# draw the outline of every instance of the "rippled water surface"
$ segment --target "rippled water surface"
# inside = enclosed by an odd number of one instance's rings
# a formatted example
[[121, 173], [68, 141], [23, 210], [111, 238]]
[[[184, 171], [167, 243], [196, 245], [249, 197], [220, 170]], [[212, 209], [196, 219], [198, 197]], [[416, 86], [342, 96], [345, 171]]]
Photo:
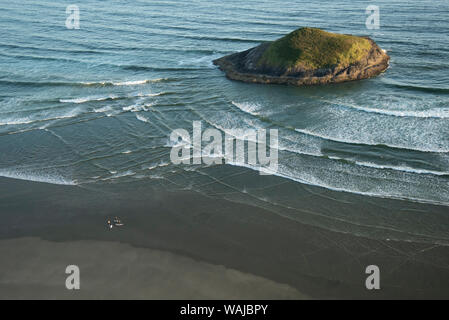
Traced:
[[[65, 4], [51, 1], [1, 1], [0, 76], [0, 176], [59, 184], [74, 184], [87, 187], [140, 180], [169, 189], [189, 189], [210, 195], [270, 207], [275, 210], [304, 208], [304, 201], [296, 198], [298, 188], [313, 186], [372, 197], [403, 199], [449, 206], [449, 1], [378, 1], [381, 11], [380, 30], [368, 30], [365, 26], [367, 2], [361, 1], [124, 1], [107, 3], [102, 1], [78, 1], [81, 19], [79, 31], [65, 28]], [[228, 80], [212, 63], [213, 59], [255, 46], [261, 42], [275, 39], [301, 26], [317, 27], [334, 32], [371, 36], [391, 57], [391, 65], [386, 73], [374, 79], [337, 85], [302, 88], [245, 84]], [[279, 129], [279, 178], [253, 175], [251, 166], [179, 166], [171, 164], [169, 135], [173, 129], [182, 128], [192, 131], [192, 121], [201, 120], [203, 128], [214, 127], [224, 131], [235, 128]]]

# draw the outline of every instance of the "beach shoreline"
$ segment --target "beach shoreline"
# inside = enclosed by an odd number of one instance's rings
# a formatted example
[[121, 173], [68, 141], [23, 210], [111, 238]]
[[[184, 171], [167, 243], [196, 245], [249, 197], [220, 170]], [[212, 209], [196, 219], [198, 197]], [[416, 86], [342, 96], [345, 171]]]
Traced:
[[[93, 187], [63, 186], [0, 178], [2, 193], [1, 209], [3, 222], [0, 228], [0, 254], [8, 256], [8, 262], [0, 264], [0, 297], [7, 299], [15, 297], [57, 297], [62, 287], [52, 290], [38, 281], [30, 292], [25, 283], [45, 279], [40, 272], [49, 272], [47, 266], [60, 256], [59, 265], [77, 264], [70, 258], [73, 251], [80, 264], [89, 260], [89, 269], [99, 273], [94, 278], [103, 284], [85, 294], [92, 298], [118, 297], [131, 297], [159, 299], [171, 298], [198, 299], [255, 299], [259, 298], [280, 299], [322, 298], [326, 299], [433, 298], [447, 298], [449, 273], [447, 267], [448, 246], [435, 244], [401, 241], [376, 240], [332, 231], [294, 221], [257, 207], [211, 198], [189, 191], [156, 191], [149, 188], [147, 196], [143, 198], [139, 191], [145, 192], [145, 184], [140, 182], [127, 188], [123, 186]], [[381, 290], [370, 291], [365, 288], [365, 267], [372, 264], [379, 265], [381, 272]], [[161, 281], [148, 277], [143, 281], [128, 281], [120, 276], [125, 273], [132, 277], [144, 273], [145, 266], [152, 266], [164, 271], [165, 278]], [[199, 291], [195, 289], [198, 284], [196, 280], [205, 270], [209, 270], [211, 286], [206, 285]], [[126, 225], [108, 230], [106, 220], [118, 215]], [[13, 254], [15, 246], [35, 252], [30, 255]], [[191, 269], [183, 273], [178, 261], [188, 261]], [[47, 276], [65, 280], [64, 269]], [[123, 261], [120, 269], [115, 269], [106, 262]], [[230, 271], [236, 279], [232, 286], [225, 278]], [[135, 262], [128, 257], [146, 257]], [[149, 287], [155, 290], [138, 296]], [[11, 283], [13, 269], [17, 283]], [[34, 266], [36, 273], [30, 271], [30, 265]], [[62, 293], [63, 298], [75, 298]], [[157, 287], [163, 289], [158, 296]]]

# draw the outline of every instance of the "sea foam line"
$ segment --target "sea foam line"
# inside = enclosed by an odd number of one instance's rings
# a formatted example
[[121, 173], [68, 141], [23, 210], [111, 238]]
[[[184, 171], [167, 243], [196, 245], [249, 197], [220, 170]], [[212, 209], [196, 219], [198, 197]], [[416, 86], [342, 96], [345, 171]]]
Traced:
[[[380, 165], [370, 162], [356, 161], [352, 161], [340, 158], [335, 157], [335, 159], [341, 160], [345, 160], [358, 165], [372, 168], [381, 169], [387, 169], [404, 172], [410, 173], [421, 174], [427, 174], [441, 176], [449, 176], [449, 172], [442, 171], [438, 171], [423, 169], [419, 169], [406, 166], [398, 166]], [[330, 159], [334, 159], [334, 157], [329, 157]]]
[[448, 153], [449, 149], [434, 149], [406, 147], [405, 146], [393, 145], [382, 143], [371, 143], [346, 139], [340, 138], [331, 137], [326, 135], [315, 133], [311, 131], [304, 129], [294, 129], [298, 132], [307, 135], [312, 136], [326, 140], [343, 143], [372, 146], [377, 146], [381, 145], [386, 146], [392, 148], [410, 150], [418, 151], [423, 152]]
[[149, 119], [145, 117], [144, 116], [137, 113], [136, 116], [137, 119], [143, 122], [147, 123], [151, 123]]
[[120, 97], [116, 95], [109, 95], [111, 96], [106, 96], [100, 97], [96, 96], [96, 97], [93, 96], [89, 97], [85, 97], [69, 99], [60, 99], [59, 101], [62, 103], [72, 103], [79, 104], [87, 102], [96, 101], [102, 101], [119, 99]]
[[[387, 169], [396, 171], [403, 172], [418, 174], [427, 174], [440, 176], [444, 176], [449, 175], [449, 172], [414, 168], [406, 166], [396, 166], [382, 165], [370, 162], [366, 162], [332, 156], [329, 156], [320, 152], [308, 152], [299, 150], [284, 146], [280, 142], [277, 149], [277, 150], [284, 151], [301, 155], [314, 157], [325, 158], [338, 161], [343, 161], [355, 165], [379, 169]], [[255, 140], [253, 140], [246, 136], [239, 136], [235, 134], [232, 130], [225, 128], [205, 118], [200, 115], [203, 120], [207, 123], [215, 128], [220, 130], [238, 140], [247, 140], [253, 142], [258, 142]], [[321, 138], [326, 139], [313, 133], [306, 130], [296, 129], [294, 130], [303, 134], [310, 135]], [[338, 142], [350, 143], [366, 145], [367, 144], [360, 143], [337, 141]], [[332, 141], [336, 141], [337, 140], [328, 139]], [[397, 148], [401, 149], [401, 147], [393, 147]], [[423, 151], [426, 152], [432, 152], [430, 151]], [[258, 130], [255, 127], [254, 130]], [[172, 145], [166, 145], [171, 147]], [[410, 150], [406, 148], [402, 149]]]
[[138, 97], [154, 97], [169, 94], [168, 92], [161, 92], [157, 93], [146, 93], [148, 94], [140, 93], [132, 95], [122, 96], [115, 95], [101, 96], [92, 96], [76, 98], [64, 99], [63, 99], [58, 100], [62, 103], [71, 103], [80, 104], [88, 102], [99, 101], [115, 100], [122, 99], [128, 99]]
[[74, 109], [67, 113], [59, 116], [54, 116], [49, 118], [37, 119], [33, 119], [29, 117], [23, 118], [13, 119], [9, 119], [5, 120], [2, 122], [0, 122], [0, 126], [11, 125], [31, 124], [31, 123], [47, 121], [63, 119], [72, 118], [77, 116], [81, 114], [81, 110], [77, 109]]
[[0, 169], [0, 176], [8, 178], [28, 181], [39, 182], [60, 185], [78, 185], [72, 180], [67, 180], [66, 178], [59, 176], [54, 176], [46, 174], [42, 175], [43, 174], [37, 174], [30, 172], [21, 172], [16, 169], [10, 169]]
[[167, 81], [170, 79], [168, 78], [159, 78], [157, 79], [148, 79], [138, 80], [120, 81], [116, 82], [110, 81], [88, 82], [82, 82], [80, 83], [87, 86], [100, 85], [105, 86], [109, 85], [114, 86], [132, 86], [146, 84], [151, 83], [155, 83]]
[[247, 102], [239, 103], [232, 101], [231, 103], [243, 112], [248, 113], [254, 116], [258, 116], [260, 114], [256, 111], [259, 110], [260, 108], [260, 106], [258, 104], [252, 103]]
[[278, 171], [274, 172], [273, 171], [263, 167], [254, 167], [250, 165], [245, 163], [235, 162], [231, 162], [227, 164], [234, 166], [243, 167], [256, 171], [263, 172], [270, 175], [273, 175], [293, 181], [308, 185], [320, 187], [330, 190], [340, 192], [345, 192], [355, 194], [380, 198], [392, 199], [401, 200], [406, 200], [421, 203], [449, 206], [449, 203], [435, 200], [431, 200], [408, 196], [397, 196], [385, 194], [355, 190], [350, 189], [331, 186], [327, 184], [321, 182], [315, 181], [311, 181], [299, 178], [286, 174], [282, 173]]
[[68, 82], [60, 81], [22, 81], [0, 80], [0, 84], [12, 85], [35, 86], [82, 86], [80, 87], [89, 86], [133, 86], [146, 84], [151, 83], [165, 82], [174, 81], [178, 81], [173, 78], [161, 78], [157, 79], [132, 80], [126, 81], [103, 81], [81, 82], [74, 82], [66, 81]]
[[375, 108], [370, 108], [349, 104], [337, 104], [333, 103], [333, 105], [350, 109], [354, 109], [360, 111], [369, 113], [373, 113], [391, 116], [402, 117], [430, 118], [434, 118], [445, 119], [449, 118], [449, 108], [440, 108], [425, 110], [417, 111], [419, 110], [390, 110]]

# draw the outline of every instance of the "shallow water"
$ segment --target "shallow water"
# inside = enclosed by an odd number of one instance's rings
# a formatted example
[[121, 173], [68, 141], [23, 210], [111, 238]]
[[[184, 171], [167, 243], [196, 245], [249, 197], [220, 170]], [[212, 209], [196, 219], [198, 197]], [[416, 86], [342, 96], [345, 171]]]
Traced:
[[[262, 206], [283, 214], [288, 210], [300, 210], [311, 204], [296, 196], [310, 186], [362, 195], [349, 201], [370, 202], [383, 197], [449, 206], [449, 69], [447, 44], [449, 40], [448, 2], [380, 1], [381, 23], [379, 31], [365, 29], [366, 3], [362, 1], [317, 1], [302, 3], [294, 1], [150, 1], [125, 1], [106, 4], [96, 1], [78, 1], [81, 19], [79, 31], [65, 28], [65, 5], [47, 1], [1, 2], [0, 80], [0, 176], [58, 184], [69, 184], [101, 189], [103, 184], [118, 184], [139, 180], [171, 190], [190, 189], [212, 196]], [[228, 80], [212, 63], [213, 59], [252, 47], [263, 41], [273, 40], [301, 26], [312, 26], [335, 32], [371, 36], [391, 57], [391, 65], [385, 74], [371, 80], [327, 86], [300, 88], [246, 84]], [[254, 175], [252, 166], [181, 166], [170, 163], [170, 133], [179, 127], [192, 131], [192, 121], [201, 120], [204, 128], [214, 127], [224, 131], [236, 128], [279, 130], [279, 178]], [[335, 208], [325, 216], [353, 220], [364, 220], [366, 225], [379, 223], [380, 218], [348, 216], [344, 208]], [[335, 223], [311, 219], [310, 223], [339, 230]], [[431, 228], [423, 232], [447, 239], [447, 229], [436, 231]], [[411, 226], [408, 232], [422, 234], [418, 227]], [[349, 196], [338, 191], [337, 196]]]

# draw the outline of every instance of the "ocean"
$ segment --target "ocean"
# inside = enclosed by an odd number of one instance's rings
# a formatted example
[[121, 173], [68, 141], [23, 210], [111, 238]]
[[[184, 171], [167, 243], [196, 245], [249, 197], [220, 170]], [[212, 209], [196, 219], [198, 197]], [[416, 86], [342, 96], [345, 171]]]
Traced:
[[[46, 1], [0, 1], [0, 176], [66, 188], [70, 186], [100, 194], [106, 190], [133, 194], [132, 184], [141, 186], [129, 201], [143, 200], [151, 190], [170, 192], [188, 191], [203, 196], [264, 209], [289, 220], [328, 230], [380, 240], [402, 240], [444, 245], [449, 244], [449, 53], [449, 1], [375, 1], [380, 9], [380, 29], [367, 29], [366, 1], [215, 1], [104, 1], [78, 0], [80, 29], [67, 29], [66, 2]], [[332, 85], [303, 87], [249, 84], [229, 80], [211, 61], [222, 56], [251, 48], [265, 41], [272, 41], [302, 26], [315, 27], [332, 32], [369, 36], [391, 56], [390, 68], [378, 77], [367, 80]], [[201, 121], [203, 128], [215, 128], [224, 133], [233, 129], [278, 129], [278, 169], [274, 175], [260, 175], [256, 166], [235, 164], [209, 165], [175, 165], [170, 160], [170, 135], [176, 128], [191, 131], [193, 121]], [[2, 208], [6, 210], [14, 205], [3, 200]], [[127, 208], [124, 204], [120, 215], [126, 220]]]

